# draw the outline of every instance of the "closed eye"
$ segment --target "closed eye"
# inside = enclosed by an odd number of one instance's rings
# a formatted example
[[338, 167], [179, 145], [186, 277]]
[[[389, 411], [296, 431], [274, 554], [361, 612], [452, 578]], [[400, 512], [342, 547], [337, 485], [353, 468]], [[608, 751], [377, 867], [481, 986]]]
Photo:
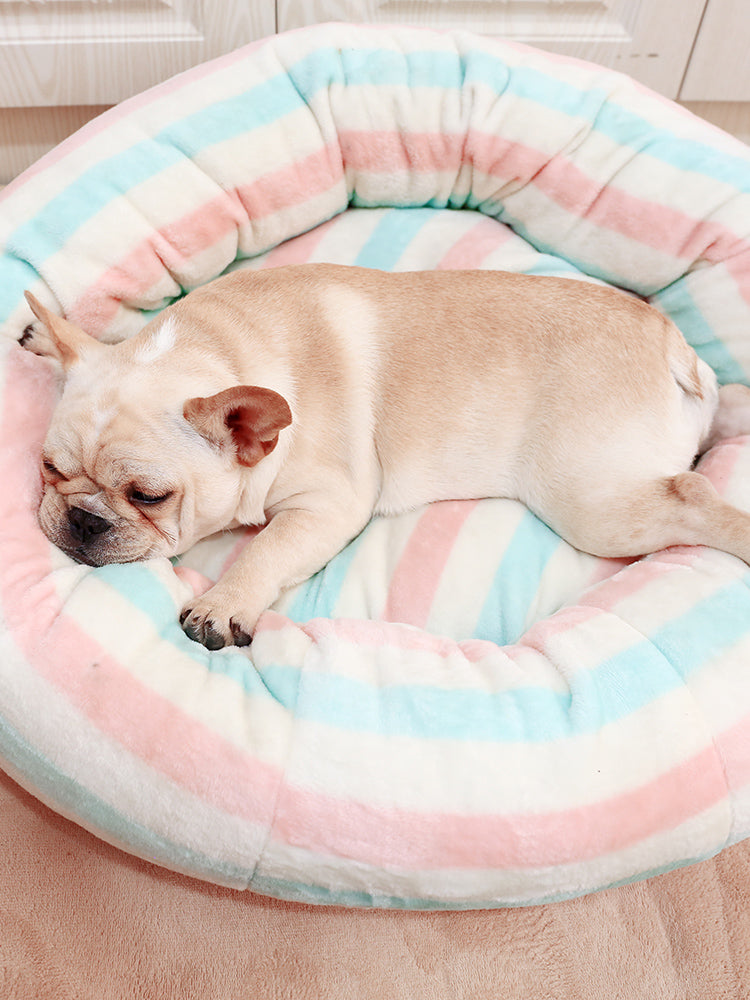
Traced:
[[163, 494], [152, 494], [133, 488], [130, 493], [130, 500], [138, 504], [147, 505], [156, 505], [168, 500], [173, 494], [173, 490]]
[[49, 476], [61, 479], [67, 479], [57, 468], [52, 462], [45, 458], [42, 461], [42, 466], [44, 470]]

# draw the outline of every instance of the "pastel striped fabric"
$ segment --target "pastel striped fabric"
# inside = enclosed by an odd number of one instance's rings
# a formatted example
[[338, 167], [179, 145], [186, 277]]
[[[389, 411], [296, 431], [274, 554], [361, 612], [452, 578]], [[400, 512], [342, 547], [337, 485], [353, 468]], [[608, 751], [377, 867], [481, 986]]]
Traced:
[[[217, 577], [248, 540], [242, 533], [206, 540], [181, 559], [92, 569], [74, 564], [49, 544], [37, 528], [38, 455], [56, 393], [50, 371], [14, 343], [30, 317], [22, 297], [25, 288], [107, 341], [130, 335], [166, 303], [231, 267], [271, 267], [292, 261], [336, 260], [384, 269], [499, 268], [613, 283], [647, 297], [672, 317], [724, 382], [750, 376], [750, 157], [747, 148], [616, 73], [464, 33], [329, 25], [268, 39], [181, 76], [118, 107], [82, 130], [13, 183], [0, 200], [0, 506], [0, 755], [3, 767], [42, 800], [124, 850], [203, 879], [286, 898], [358, 906], [458, 908], [524, 904], [581, 894], [690, 863], [750, 834], [750, 569], [732, 556], [705, 549], [672, 549], [629, 564], [598, 560], [572, 550], [520, 505], [505, 500], [438, 504], [396, 518], [376, 520], [317, 576], [288, 594], [263, 617], [251, 648], [210, 652], [184, 637], [176, 616], [185, 598]], [[722, 443], [702, 460], [701, 469], [732, 500], [750, 510], [750, 443]]]

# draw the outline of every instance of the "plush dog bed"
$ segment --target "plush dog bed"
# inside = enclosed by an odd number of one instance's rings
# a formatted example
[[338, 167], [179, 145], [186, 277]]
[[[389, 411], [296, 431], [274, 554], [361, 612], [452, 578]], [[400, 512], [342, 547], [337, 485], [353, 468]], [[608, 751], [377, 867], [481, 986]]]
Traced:
[[[0, 752], [5, 770], [56, 810], [131, 853], [203, 879], [292, 899], [366, 906], [457, 908], [521, 904], [577, 895], [705, 858], [750, 834], [750, 570], [734, 557], [706, 549], [674, 549], [625, 565], [577, 554], [517, 503], [498, 500], [441, 504], [373, 524], [326, 568], [264, 615], [251, 648], [210, 652], [184, 637], [176, 616], [190, 592], [208, 585], [248, 539], [240, 534], [207, 540], [181, 559], [93, 569], [74, 564], [48, 543], [36, 525], [39, 449], [55, 396], [49, 368], [14, 343], [29, 320], [24, 288], [106, 341], [128, 336], [175, 297], [233, 267], [328, 259], [386, 269], [486, 267], [605, 281], [634, 291], [670, 315], [723, 382], [750, 375], [750, 157], [747, 148], [616, 73], [462, 33], [328, 25], [274, 37], [183, 75], [103, 115], [28, 171], [4, 193], [0, 218], [0, 317], [3, 322], [0, 445]], [[712, 450], [699, 466], [726, 496], [750, 510], [750, 443], [735, 439]]]

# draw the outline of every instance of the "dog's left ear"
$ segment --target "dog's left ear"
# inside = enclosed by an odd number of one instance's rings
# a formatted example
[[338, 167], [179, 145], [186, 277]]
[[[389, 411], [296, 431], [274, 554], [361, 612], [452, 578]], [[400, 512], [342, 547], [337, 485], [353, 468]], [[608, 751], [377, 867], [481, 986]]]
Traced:
[[87, 352], [106, 350], [96, 339], [65, 319], [52, 312], [40, 303], [28, 290], [25, 297], [34, 314], [45, 328], [41, 330], [32, 325], [27, 328], [19, 339], [21, 346], [42, 357], [48, 357], [59, 362], [66, 371]]
[[292, 423], [292, 415], [289, 405], [281, 395], [270, 389], [256, 386], [236, 386], [209, 397], [197, 397], [186, 401], [183, 411], [186, 420], [205, 438], [216, 446], [234, 445], [239, 463], [251, 468], [276, 447], [280, 431]]

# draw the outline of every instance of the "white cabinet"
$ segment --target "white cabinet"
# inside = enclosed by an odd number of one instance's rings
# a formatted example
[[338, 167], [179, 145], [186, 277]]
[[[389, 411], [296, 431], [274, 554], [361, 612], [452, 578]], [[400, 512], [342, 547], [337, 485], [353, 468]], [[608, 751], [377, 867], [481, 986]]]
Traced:
[[746, 0], [710, 0], [691, 56], [680, 97], [688, 101], [750, 101], [750, 3]]
[[250, 41], [274, 33], [276, 20], [273, 0], [63, 0], [0, 0], [0, 107], [40, 107], [60, 105], [111, 104], [151, 86], [184, 69]]
[[[707, 0], [530, 0], [337, 0], [277, 0], [278, 31], [328, 20], [380, 23], [408, 23], [450, 28], [459, 27], [515, 40], [622, 70], [669, 97], [677, 97]], [[745, 25], [750, 24], [750, 12], [745, 11]], [[736, 4], [750, 6], [747, 0], [736, 0]]]
[[275, 32], [331, 20], [460, 28], [513, 39], [622, 70], [669, 97], [690, 100], [750, 100], [750, 0], [0, 0], [0, 108], [112, 104], [195, 64]]

